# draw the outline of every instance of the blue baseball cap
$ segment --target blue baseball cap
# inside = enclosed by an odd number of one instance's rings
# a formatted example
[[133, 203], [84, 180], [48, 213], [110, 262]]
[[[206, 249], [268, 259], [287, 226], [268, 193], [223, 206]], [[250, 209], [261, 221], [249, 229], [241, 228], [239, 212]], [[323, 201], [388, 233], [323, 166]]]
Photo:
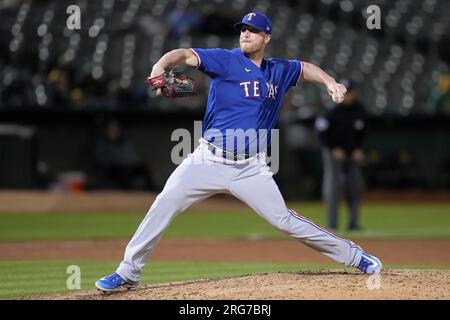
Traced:
[[258, 12], [252, 12], [247, 14], [243, 17], [242, 21], [235, 24], [234, 25], [235, 28], [240, 29], [242, 26], [247, 25], [264, 32], [267, 34], [271, 35], [272, 29], [272, 23], [268, 17], [262, 13]]

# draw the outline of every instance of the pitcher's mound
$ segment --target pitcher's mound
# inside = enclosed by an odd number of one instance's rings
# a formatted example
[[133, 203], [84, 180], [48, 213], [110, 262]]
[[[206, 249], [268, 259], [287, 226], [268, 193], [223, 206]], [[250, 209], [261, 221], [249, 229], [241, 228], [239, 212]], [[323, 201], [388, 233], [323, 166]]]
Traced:
[[89, 291], [38, 297], [30, 297], [40, 299], [149, 299], [154, 300], [177, 299], [187, 300], [218, 299], [244, 299], [257, 300], [261, 299], [282, 300], [293, 299], [297, 300], [308, 299], [450, 299], [450, 270], [400, 270], [391, 269], [383, 271], [381, 275], [375, 276], [364, 275], [358, 271], [335, 270], [327, 271], [277, 273], [226, 278], [211, 280], [202, 280], [170, 283], [158, 285], [145, 285], [134, 289], [117, 292], [113, 294], [105, 295], [98, 291]]

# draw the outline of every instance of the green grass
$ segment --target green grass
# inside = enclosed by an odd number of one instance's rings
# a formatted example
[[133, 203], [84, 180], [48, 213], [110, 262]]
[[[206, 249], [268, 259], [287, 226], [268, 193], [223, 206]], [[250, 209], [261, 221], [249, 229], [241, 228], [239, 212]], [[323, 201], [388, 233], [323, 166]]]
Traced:
[[[0, 241], [61, 240], [110, 239], [129, 239], [137, 228], [145, 213], [110, 214], [106, 213], [60, 214], [0, 214]], [[362, 208], [361, 222], [365, 230], [349, 234], [343, 229], [337, 232], [344, 236], [349, 236], [353, 239], [390, 239], [394, 238], [407, 239], [450, 239], [450, 205], [438, 204], [385, 205], [367, 204]], [[197, 212], [188, 211], [180, 215], [168, 229], [165, 236], [180, 238], [186, 237], [193, 238], [239, 239], [258, 238], [282, 238], [286, 236], [276, 230], [264, 220], [250, 210], [240, 210], [232, 211]], [[322, 205], [318, 203], [291, 203], [290, 207], [299, 213], [323, 226], [327, 225], [325, 211]], [[345, 227], [347, 216], [345, 210], [341, 210], [340, 225]]]
[[[67, 273], [68, 267], [72, 265], [80, 266], [81, 290], [95, 290], [94, 282], [117, 268], [117, 262], [64, 261], [22, 261], [20, 262], [0, 262], [0, 299], [8, 299], [18, 297], [68, 292], [72, 291], [67, 288], [67, 280], [72, 274]], [[277, 272], [288, 272], [321, 270], [342, 269], [342, 265], [336, 264], [283, 264], [239, 263], [195, 262], [152, 262], [145, 268], [141, 284], [152, 284], [201, 279], [214, 279], [226, 277]], [[450, 265], [387, 265], [385, 269], [441, 269], [450, 270]]]
[[[69, 265], [76, 265], [80, 267], [81, 275], [81, 290], [95, 290], [94, 282], [117, 268], [117, 262], [60, 261], [26, 261], [24, 262], [0, 262], [0, 299], [40, 294], [41, 295], [62, 292], [69, 292], [66, 283], [70, 274], [66, 272]], [[323, 265], [313, 264], [304, 265], [282, 264], [223, 263], [201, 262], [153, 262], [147, 266], [141, 281], [142, 284], [151, 284], [200, 279], [206, 279], [284, 271], [317, 270], [323, 268]], [[328, 269], [339, 265], [326, 265]]]

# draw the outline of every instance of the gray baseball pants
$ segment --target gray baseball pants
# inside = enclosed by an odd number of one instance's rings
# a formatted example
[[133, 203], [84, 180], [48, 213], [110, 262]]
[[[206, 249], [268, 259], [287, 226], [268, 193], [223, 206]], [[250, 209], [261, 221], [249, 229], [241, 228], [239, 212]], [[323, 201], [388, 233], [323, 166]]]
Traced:
[[123, 260], [116, 271], [119, 275], [131, 282], [139, 282], [143, 268], [152, 252], [173, 219], [194, 204], [214, 194], [228, 192], [248, 205], [259, 215], [276, 228], [308, 246], [320, 252], [334, 260], [347, 266], [357, 266], [361, 258], [362, 249], [351, 241], [340, 238], [287, 208], [284, 200], [278, 188], [266, 163], [264, 154], [245, 160], [231, 161], [215, 155], [209, 150], [206, 143], [202, 141], [197, 149], [179, 165], [169, 178], [163, 190], [157, 197], [126, 248]]

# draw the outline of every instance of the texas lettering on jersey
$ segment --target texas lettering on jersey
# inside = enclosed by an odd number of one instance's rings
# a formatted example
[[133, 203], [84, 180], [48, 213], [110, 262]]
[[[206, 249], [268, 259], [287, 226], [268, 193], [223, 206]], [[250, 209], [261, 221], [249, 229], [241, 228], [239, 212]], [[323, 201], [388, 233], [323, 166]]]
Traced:
[[[258, 81], [248, 81], [244, 82], [240, 82], [239, 84], [244, 90], [244, 95], [246, 98], [253, 97], [260, 97], [260, 82]], [[271, 83], [266, 83], [267, 91], [265, 98], [267, 98], [275, 100], [278, 92], [278, 85], [275, 85]]]

